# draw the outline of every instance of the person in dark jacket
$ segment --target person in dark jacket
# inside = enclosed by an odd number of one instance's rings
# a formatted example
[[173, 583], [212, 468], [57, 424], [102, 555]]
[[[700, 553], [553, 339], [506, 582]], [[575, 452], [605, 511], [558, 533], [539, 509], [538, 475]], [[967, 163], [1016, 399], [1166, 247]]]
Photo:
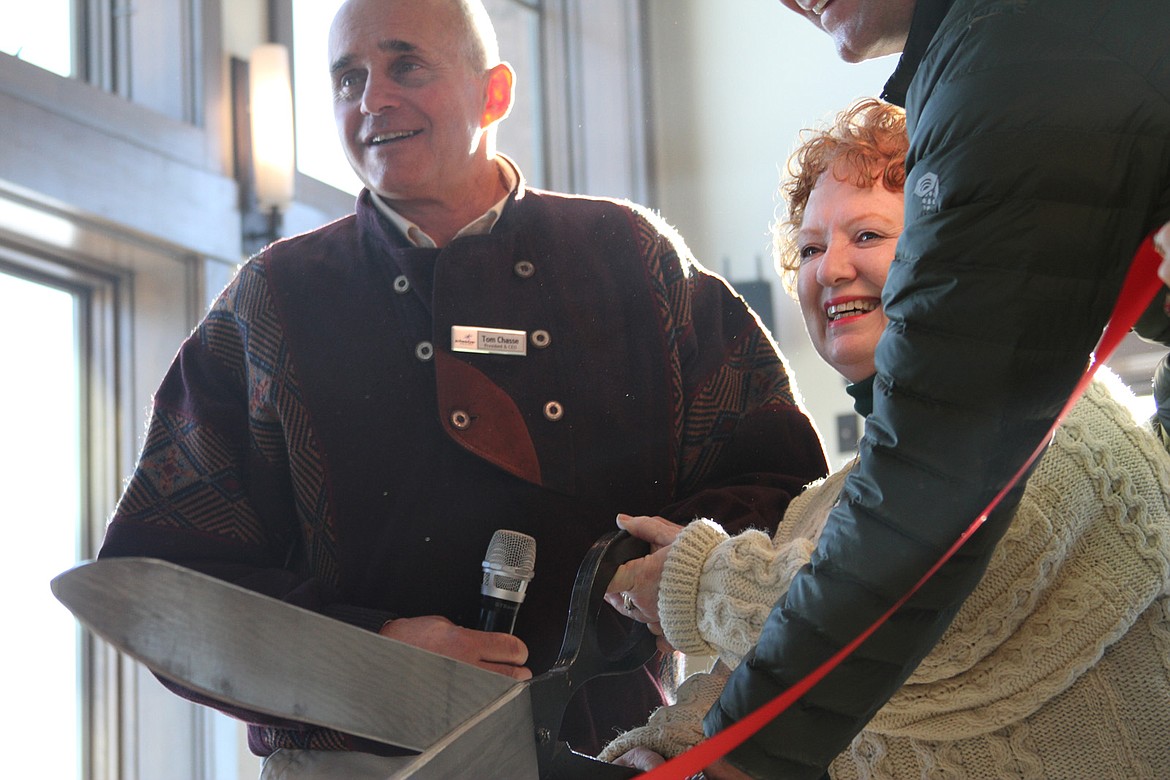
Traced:
[[[545, 671], [557, 660], [576, 568], [618, 512], [663, 513], [682, 522], [703, 514], [722, 517], [730, 529], [774, 525], [793, 494], [828, 470], [820, 439], [802, 407], [774, 342], [740, 296], [697, 263], [677, 234], [652, 213], [628, 203], [528, 189], [517, 166], [494, 150], [495, 128], [511, 107], [513, 71], [500, 61], [486, 12], [477, 0], [350, 0], [339, 10], [329, 37], [336, 124], [349, 159], [365, 186], [353, 214], [310, 233], [277, 242], [247, 262], [182, 347], [158, 391], [141, 457], [109, 524], [99, 557], [144, 556], [167, 559], [393, 638], [520, 679]], [[249, 722], [250, 748], [265, 757], [265, 778], [387, 776], [379, 758], [394, 751], [354, 737], [220, 706]], [[596, 680], [569, 707], [561, 737], [581, 752], [595, 752], [616, 728], [636, 725], [663, 697], [650, 667], [627, 677]], [[536, 573], [512, 635], [476, 630], [483, 555], [496, 529], [518, 530], [537, 539]], [[294, 646], [312, 638], [272, 637]]]
[[[1170, 14], [1163, 3], [1111, 0], [780, 0], [831, 35], [842, 58], [853, 61], [902, 52], [883, 97], [907, 108], [910, 147], [906, 163], [905, 226], [881, 301], [890, 321], [876, 349], [874, 399], [856, 465], [812, 555], [764, 624], [759, 642], [734, 672], [703, 724], [708, 736], [722, 730], [795, 684], [874, 622], [914, 585], [977, 518], [1041, 442], [1081, 374], [1118, 296], [1130, 260], [1145, 237], [1170, 220]], [[817, 778], [917, 667], [978, 583], [1023, 491], [1018, 484], [962, 549], [912, 600], [823, 681], [727, 757], [728, 777]], [[1169, 323], [1160, 301], [1139, 322], [1139, 333], [1166, 343]]]

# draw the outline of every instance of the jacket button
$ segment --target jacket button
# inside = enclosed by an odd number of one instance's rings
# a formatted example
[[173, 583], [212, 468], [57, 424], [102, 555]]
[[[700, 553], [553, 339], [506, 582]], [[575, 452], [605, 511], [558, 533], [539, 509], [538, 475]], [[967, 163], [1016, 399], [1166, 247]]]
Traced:
[[450, 419], [452, 426], [459, 430], [467, 430], [471, 425], [472, 421], [471, 417], [466, 411], [460, 410], [456, 410], [452, 412]]
[[534, 347], [542, 349], [548, 347], [551, 342], [551, 337], [547, 330], [537, 330], [532, 332], [530, 339]]
[[402, 294], [408, 292], [410, 289], [410, 283], [408, 278], [404, 275], [398, 275], [393, 282], [393, 288], [396, 293]]
[[558, 401], [549, 401], [544, 406], [543, 411], [544, 415], [549, 421], [556, 422], [562, 419], [564, 415], [564, 408]]
[[514, 269], [514, 273], [519, 277], [523, 279], [531, 278], [535, 272], [535, 267], [533, 263], [526, 260], [515, 262]]
[[422, 362], [428, 362], [433, 358], [434, 350], [432, 343], [428, 341], [421, 341], [416, 345], [415, 354], [417, 359]]

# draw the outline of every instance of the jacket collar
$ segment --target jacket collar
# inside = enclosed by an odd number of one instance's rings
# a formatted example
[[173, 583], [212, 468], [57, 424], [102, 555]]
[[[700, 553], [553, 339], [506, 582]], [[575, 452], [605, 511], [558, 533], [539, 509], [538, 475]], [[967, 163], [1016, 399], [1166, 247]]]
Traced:
[[934, 36], [955, 0], [917, 0], [906, 44], [895, 71], [886, 83], [881, 96], [884, 100], [904, 108], [909, 87]]
[[[526, 186], [523, 174], [512, 159], [502, 154], [496, 154], [496, 160], [500, 175], [500, 180], [507, 193], [485, 213], [462, 228], [451, 240], [470, 235], [485, 235], [491, 233], [508, 203], [523, 196]], [[436, 248], [434, 241], [417, 225], [400, 214], [388, 202], [368, 188], [364, 188], [358, 201], [372, 207], [397, 230], [409, 245], [419, 248], [430, 249]]]
[[873, 398], [875, 375], [871, 376], [858, 382], [847, 385], [845, 390], [854, 400], [854, 409], [860, 416], [867, 417], [873, 412]]

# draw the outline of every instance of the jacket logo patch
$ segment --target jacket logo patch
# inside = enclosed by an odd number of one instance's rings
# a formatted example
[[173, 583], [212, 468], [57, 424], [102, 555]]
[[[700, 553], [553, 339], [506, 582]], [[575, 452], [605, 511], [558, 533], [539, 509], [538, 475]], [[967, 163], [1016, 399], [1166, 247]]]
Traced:
[[920, 215], [934, 214], [938, 212], [941, 199], [941, 188], [937, 174], [927, 173], [921, 177], [915, 186], [913, 192], [920, 201]]

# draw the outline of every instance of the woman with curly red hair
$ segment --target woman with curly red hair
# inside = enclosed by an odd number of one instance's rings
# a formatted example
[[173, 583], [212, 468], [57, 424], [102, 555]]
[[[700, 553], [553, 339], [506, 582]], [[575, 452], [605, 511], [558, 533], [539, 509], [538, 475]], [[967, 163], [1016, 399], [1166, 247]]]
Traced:
[[[832, 778], [891, 778], [961, 777], [969, 780], [1170, 777], [1170, 539], [1170, 457], [1146, 424], [1133, 417], [1130, 392], [1104, 371], [1073, 409], [1042, 457], [982, 579], [936, 646], [830, 767]], [[657, 547], [656, 553], [623, 566], [610, 585], [612, 604], [630, 602], [627, 614], [646, 623], [682, 653], [719, 656], [713, 672], [691, 676], [678, 691], [677, 704], [657, 710], [647, 725], [621, 735], [607, 746], [601, 757], [648, 769], [704, 739], [703, 716], [718, 698], [728, 675], [752, 650], [765, 621], [798, 570], [809, 565], [827, 515], [837, 500], [852, 463], [793, 500], [774, 538], [754, 530], [730, 537], [710, 520], [698, 520], [683, 528], [651, 517], [621, 518], [619, 524]], [[862, 415], [872, 410], [874, 350], [886, 323], [881, 296], [902, 226], [906, 132], [902, 110], [872, 99], [853, 105], [828, 129], [811, 134], [793, 155], [784, 189], [789, 207], [775, 229], [778, 268], [796, 294], [813, 343], [821, 356], [851, 382], [848, 389]], [[843, 574], [881, 586], [871, 561], [857, 560]], [[748, 777], [725, 759], [706, 771], [709, 779]]]

